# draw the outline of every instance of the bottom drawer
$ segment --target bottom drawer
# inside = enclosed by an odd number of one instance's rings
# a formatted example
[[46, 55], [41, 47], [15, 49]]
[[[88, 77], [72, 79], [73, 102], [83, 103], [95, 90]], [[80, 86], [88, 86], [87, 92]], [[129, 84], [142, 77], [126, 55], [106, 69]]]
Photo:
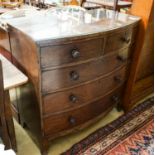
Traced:
[[43, 119], [45, 136], [46, 135], [50, 135], [58, 133], [64, 130], [68, 130], [84, 123], [96, 117], [104, 112], [109, 108], [115, 105], [116, 103], [121, 101], [121, 97], [122, 87], [121, 87], [110, 94], [95, 102], [93, 102], [80, 108], [70, 111], [55, 115], [53, 115]]

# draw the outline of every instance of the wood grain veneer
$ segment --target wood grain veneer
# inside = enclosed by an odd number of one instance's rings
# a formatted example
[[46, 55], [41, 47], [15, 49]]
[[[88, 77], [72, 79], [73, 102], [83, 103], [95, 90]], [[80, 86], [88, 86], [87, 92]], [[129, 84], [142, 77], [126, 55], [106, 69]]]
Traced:
[[[61, 136], [74, 131], [80, 130], [92, 123], [103, 114], [105, 115], [113, 106], [121, 104], [126, 81], [128, 78], [129, 67], [132, 62], [132, 58], [133, 54], [132, 50], [134, 45], [137, 27], [140, 19], [139, 17], [131, 16], [115, 12], [108, 10], [101, 9], [97, 10], [90, 10], [89, 12], [93, 17], [90, 23], [85, 23], [84, 18], [76, 19], [80, 22], [75, 22], [73, 17], [67, 22], [61, 19], [61, 17], [53, 16], [52, 20], [42, 12], [34, 17], [21, 17], [20, 19], [8, 20], [8, 27], [12, 52], [13, 61], [20, 69], [24, 71], [29, 78], [29, 83], [26, 85], [18, 88], [19, 95], [21, 96], [19, 100], [20, 104], [19, 108], [19, 112], [22, 124], [26, 124], [31, 131], [35, 134], [39, 142], [42, 154], [47, 154], [48, 146], [50, 140], [56, 137]], [[53, 26], [51, 30], [51, 25]]]
[[50, 94], [44, 96], [43, 100], [44, 100], [43, 108], [44, 114], [49, 115], [47, 114], [59, 113], [66, 110], [70, 109], [70, 110], [84, 105], [87, 104], [93, 100], [96, 100], [108, 92], [119, 87], [123, 84], [125, 83], [127, 77], [126, 76], [126, 70], [127, 70], [126, 66], [125, 66], [116, 70], [104, 77], [99, 78], [89, 83], [81, 85], [82, 86], [77, 86], [74, 88], [59, 92]]

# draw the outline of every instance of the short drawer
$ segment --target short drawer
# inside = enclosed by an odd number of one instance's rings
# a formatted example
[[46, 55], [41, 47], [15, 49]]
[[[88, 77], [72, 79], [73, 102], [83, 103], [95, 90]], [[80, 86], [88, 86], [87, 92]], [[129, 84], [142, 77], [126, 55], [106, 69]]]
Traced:
[[90, 83], [67, 90], [63, 92], [60, 92], [47, 95], [43, 97], [43, 108], [44, 114], [56, 113], [70, 109], [73, 109], [81, 106], [88, 103], [93, 100], [97, 100], [97, 99], [102, 97], [104, 93], [105, 94], [106, 94], [116, 89], [122, 85], [125, 82], [127, 70], [126, 66], [116, 71], [106, 77], [99, 79]]
[[77, 126], [81, 125], [98, 116], [107, 110], [112, 107], [117, 103], [121, 101], [121, 91], [119, 90], [117, 90], [95, 102], [93, 102], [90, 104], [75, 110], [70, 111], [57, 115], [50, 116], [45, 118], [43, 118], [43, 122], [44, 126], [45, 135], [48, 135], [60, 132], [65, 130], [69, 130]]
[[41, 48], [41, 54], [40, 52], [41, 58], [41, 64], [42, 68], [46, 68], [47, 67], [64, 65], [64, 64], [76, 62], [85, 60], [100, 56], [102, 52], [103, 48], [103, 43], [104, 39], [91, 39], [93, 40], [77, 42], [70, 44], [56, 46], [52, 46], [46, 47]]
[[114, 33], [109, 35], [110, 36], [107, 36], [105, 47], [105, 53], [113, 52], [113, 51], [121, 49], [127, 47], [132, 43], [134, 38], [133, 37], [133, 33], [134, 33], [133, 29], [128, 29], [126, 30], [122, 30], [124, 31]]
[[54, 91], [59, 91], [65, 88], [69, 88], [95, 79], [101, 76], [104, 76], [109, 73], [122, 66], [126, 64], [127, 60], [126, 55], [125, 56], [122, 52], [120, 56], [118, 52], [114, 53], [110, 54], [112, 55], [107, 55], [98, 59], [94, 61], [94, 60], [87, 63], [81, 64], [63, 68], [46, 71], [43, 71], [42, 74], [42, 91], [44, 94], [49, 93], [56, 92]]

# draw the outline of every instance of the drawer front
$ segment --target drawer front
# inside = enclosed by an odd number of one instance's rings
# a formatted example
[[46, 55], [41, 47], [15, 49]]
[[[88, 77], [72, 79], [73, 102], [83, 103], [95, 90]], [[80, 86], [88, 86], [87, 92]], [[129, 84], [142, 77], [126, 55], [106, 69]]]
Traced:
[[53, 46], [45, 47], [41, 49], [41, 64], [42, 68], [44, 68], [52, 66], [59, 66], [67, 63], [71, 63], [80, 61], [89, 59], [100, 56], [102, 52], [103, 48], [103, 40], [105, 39], [94, 39], [92, 40], [86, 41], [69, 44], [65, 45]]
[[127, 60], [126, 55], [120, 55], [117, 53], [113, 53], [110, 55], [108, 55], [94, 61], [91, 61], [87, 63], [82, 64], [64, 68], [46, 71], [43, 71], [42, 74], [42, 91], [44, 94], [62, 90], [62, 89], [72, 87], [79, 84], [83, 84], [85, 82], [92, 80], [101, 76], [105, 76], [106, 74], [111, 72], [115, 70], [116, 68], [121, 67], [121, 66], [126, 64]]
[[114, 33], [108, 36], [107, 37], [105, 47], [105, 53], [107, 53], [117, 50], [127, 47], [132, 43], [132, 39], [133, 31], [132, 29], [127, 29], [129, 30], [126, 30], [119, 32], [115, 34]]
[[117, 70], [108, 76], [104, 78], [102, 78], [88, 84], [83, 85], [63, 92], [60, 92], [52, 94], [46, 95], [43, 99], [44, 102], [43, 107], [44, 114], [48, 114], [53, 113], [64, 111], [70, 109], [76, 108], [82, 105], [87, 104], [91, 101], [102, 97], [103, 95], [108, 93], [119, 87], [125, 82], [126, 76], [126, 71], [127, 71], [126, 67], [124, 67], [119, 70]]
[[58, 115], [54, 115], [43, 119], [44, 123], [44, 127], [45, 135], [48, 135], [60, 132], [64, 130], [70, 129], [87, 122], [88, 121], [98, 116], [109, 108], [114, 106], [117, 102], [120, 102], [121, 98], [121, 91], [119, 90], [117, 90], [112, 93], [95, 102], [93, 102], [90, 104], [75, 110], [63, 113]]

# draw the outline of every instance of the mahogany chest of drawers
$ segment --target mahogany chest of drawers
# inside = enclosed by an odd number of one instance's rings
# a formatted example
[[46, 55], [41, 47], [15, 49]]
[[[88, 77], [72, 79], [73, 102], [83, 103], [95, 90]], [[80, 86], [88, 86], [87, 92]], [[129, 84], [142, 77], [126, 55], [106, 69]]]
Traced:
[[[132, 61], [132, 49], [134, 45], [136, 32], [139, 18], [128, 15], [116, 13], [108, 10], [100, 9], [100, 19], [89, 24], [84, 22], [79, 25], [74, 23], [71, 28], [68, 24], [64, 32], [63, 30], [65, 21], [59, 19], [59, 21], [53, 17], [53, 21], [50, 22], [40, 17], [40, 20], [44, 25], [33, 20], [32, 18], [8, 21], [10, 37], [13, 59], [16, 60], [16, 65], [28, 75], [29, 79], [29, 83], [19, 89], [21, 103], [20, 108], [21, 121], [26, 124], [39, 138], [43, 155], [47, 150], [49, 140], [83, 128], [102, 117], [117, 104], [121, 104], [126, 80], [128, 79], [129, 68]], [[95, 14], [97, 10], [94, 10], [89, 12], [95, 20]], [[55, 20], [58, 27], [54, 26], [49, 29], [49, 27]], [[30, 23], [29, 27], [24, 26], [25, 22]]]

